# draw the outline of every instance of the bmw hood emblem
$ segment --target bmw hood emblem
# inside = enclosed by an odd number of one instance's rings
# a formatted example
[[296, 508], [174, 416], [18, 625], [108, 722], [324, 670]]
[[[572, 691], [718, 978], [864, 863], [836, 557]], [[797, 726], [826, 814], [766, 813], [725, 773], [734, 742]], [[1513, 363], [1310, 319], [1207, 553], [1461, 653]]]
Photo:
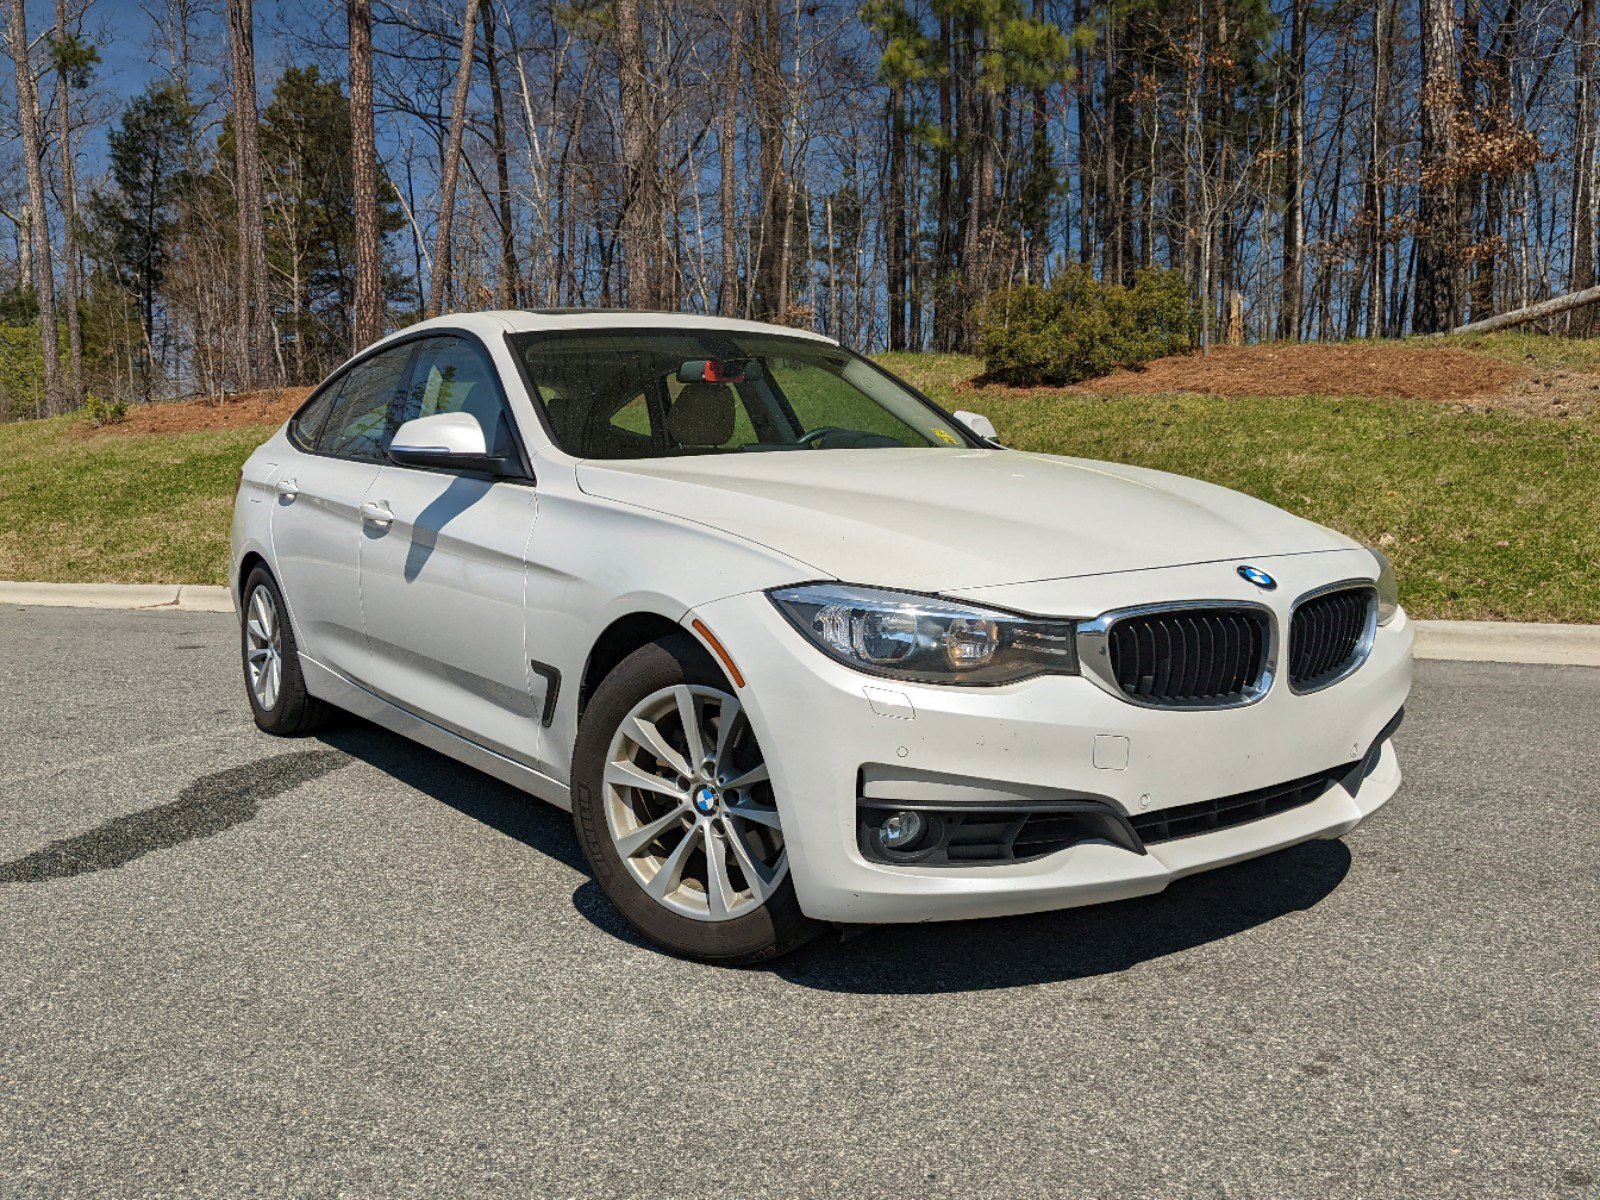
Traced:
[[1242, 565], [1237, 568], [1237, 573], [1245, 580], [1261, 589], [1269, 591], [1274, 590], [1277, 586], [1277, 581], [1269, 574], [1257, 568], [1247, 565]]

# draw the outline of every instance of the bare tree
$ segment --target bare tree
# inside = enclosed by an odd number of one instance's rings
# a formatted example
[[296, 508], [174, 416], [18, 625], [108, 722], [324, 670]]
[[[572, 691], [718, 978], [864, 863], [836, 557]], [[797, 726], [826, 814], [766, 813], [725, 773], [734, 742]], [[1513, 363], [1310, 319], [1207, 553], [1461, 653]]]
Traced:
[[780, 317], [787, 306], [784, 241], [791, 226], [790, 206], [792, 195], [788, 171], [787, 116], [787, 83], [783, 70], [782, 12], [776, 0], [753, 0], [751, 11], [750, 62], [758, 143], [759, 175], [762, 204], [755, 232], [755, 273], [750, 288], [756, 316]]
[[1284, 274], [1282, 307], [1280, 311], [1279, 337], [1296, 340], [1300, 337], [1305, 281], [1305, 82], [1307, 63], [1307, 21], [1309, 0], [1292, 0], [1290, 58], [1287, 83], [1289, 90], [1289, 128], [1286, 146], [1285, 194], [1283, 244]]
[[351, 129], [352, 133], [352, 185], [355, 227], [354, 350], [370, 344], [383, 336], [384, 316], [376, 143], [373, 89], [373, 56], [371, 0], [347, 0], [349, 39]]
[[517, 305], [519, 292], [519, 271], [515, 246], [506, 121], [500, 71], [500, 55], [497, 43], [497, 25], [493, 0], [489, 0], [481, 7], [486, 64], [491, 96], [491, 141], [495, 170], [495, 202], [498, 238], [499, 262], [496, 278], [497, 303], [504, 309]]
[[743, 35], [742, 12], [735, 4], [729, 18], [726, 59], [722, 81], [722, 103], [718, 133], [720, 168], [719, 191], [719, 218], [721, 229], [721, 271], [717, 310], [724, 316], [737, 316], [739, 301], [737, 164], [737, 141], [741, 87], [741, 63], [740, 46]]
[[[1573, 246], [1570, 273], [1570, 290], [1579, 291], [1593, 286], [1596, 280], [1596, 222], [1600, 204], [1597, 200], [1596, 167], [1600, 146], [1600, 116], [1597, 112], [1596, 73], [1596, 0], [1582, 0], [1575, 78], [1574, 106], [1576, 115], [1573, 198], [1570, 219]], [[1580, 335], [1591, 334], [1596, 323], [1591, 309], [1583, 309], [1571, 318], [1570, 332]]]
[[71, 114], [71, 95], [77, 47], [70, 28], [66, 0], [56, 0], [54, 42], [57, 76], [56, 114], [58, 150], [61, 164], [60, 197], [66, 290], [63, 301], [67, 314], [69, 361], [68, 395], [73, 407], [81, 406], [85, 400], [83, 369], [83, 345], [80, 308], [82, 293], [81, 265], [78, 244], [77, 180]]
[[253, 0], [228, 0], [232, 71], [240, 288], [238, 297], [240, 334], [243, 345], [242, 378], [245, 387], [265, 386], [282, 380], [272, 316], [266, 257], [265, 212], [255, 69]]
[[447, 305], [452, 280], [451, 237], [474, 55], [474, 39], [478, 18], [479, 0], [466, 0], [461, 42], [440, 185], [440, 201], [427, 311], [428, 316], [438, 316]]
[[651, 250], [662, 217], [657, 158], [656, 123], [646, 72], [647, 68], [640, 0], [616, 0], [614, 11], [617, 68], [621, 126], [619, 136], [622, 157], [623, 191], [619, 228], [625, 260], [627, 296], [630, 307], [650, 309], [662, 306], [661, 290]]
[[43, 363], [44, 409], [48, 415], [64, 411], [59, 370], [55, 285], [42, 158], [38, 81], [32, 66], [24, 0], [9, 0], [7, 15], [7, 38], [13, 64], [29, 203], [29, 232], [31, 240], [32, 280], [37, 301]]
[[1460, 100], [1453, 0], [1419, 0], [1421, 35], [1421, 130], [1416, 282], [1413, 326], [1417, 332], [1439, 332], [1453, 327], [1460, 308], [1461, 239], [1457, 189], [1453, 163], [1456, 153], [1456, 124]]

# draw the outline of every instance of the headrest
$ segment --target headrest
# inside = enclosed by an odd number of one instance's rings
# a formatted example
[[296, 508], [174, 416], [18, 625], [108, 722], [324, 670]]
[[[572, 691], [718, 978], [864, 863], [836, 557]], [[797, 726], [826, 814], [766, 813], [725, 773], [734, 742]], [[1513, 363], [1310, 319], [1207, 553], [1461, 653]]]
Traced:
[[725, 445], [733, 436], [736, 418], [736, 404], [734, 392], [726, 385], [697, 382], [685, 385], [672, 405], [667, 418], [667, 431], [672, 440], [683, 446], [709, 447]]

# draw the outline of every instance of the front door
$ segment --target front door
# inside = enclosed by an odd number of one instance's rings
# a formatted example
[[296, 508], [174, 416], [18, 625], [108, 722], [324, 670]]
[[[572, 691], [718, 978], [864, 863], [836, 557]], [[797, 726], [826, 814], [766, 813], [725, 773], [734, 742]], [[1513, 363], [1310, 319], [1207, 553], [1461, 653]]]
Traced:
[[306, 412], [316, 426], [299, 429], [302, 451], [287, 461], [277, 476], [271, 530], [275, 562], [302, 653], [356, 682], [365, 680], [369, 658], [359, 588], [359, 557], [362, 525], [360, 510], [379, 474], [389, 408], [399, 388], [411, 350], [401, 347], [364, 359], [324, 388], [329, 402], [314, 404]]
[[[370, 685], [376, 693], [445, 728], [524, 762], [537, 758], [540, 715], [524, 643], [524, 563], [537, 512], [537, 494], [530, 483], [392, 465], [384, 466], [367, 498], [361, 541], [361, 586], [366, 630], [371, 648]], [[421, 340], [396, 422], [444, 412], [465, 412], [480, 420], [489, 445], [514, 436], [494, 367], [474, 341], [453, 335]]]

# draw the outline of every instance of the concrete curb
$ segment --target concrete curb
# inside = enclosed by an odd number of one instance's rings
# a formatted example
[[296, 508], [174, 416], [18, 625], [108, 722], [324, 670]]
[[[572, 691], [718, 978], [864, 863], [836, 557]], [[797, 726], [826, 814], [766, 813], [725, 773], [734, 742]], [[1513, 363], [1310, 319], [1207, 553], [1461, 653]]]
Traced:
[[[1422, 659], [1600, 667], [1600, 625], [1415, 620], [1416, 657]], [[230, 591], [223, 587], [191, 585], [62, 584], [0, 581], [0, 604], [153, 611], [190, 611], [232, 613], [234, 609]]]
[[0, 604], [125, 610], [186, 611], [232, 613], [234, 606], [229, 588], [218, 586], [159, 584], [70, 584], [0, 581]]
[[1418, 621], [1413, 622], [1416, 630], [1415, 654], [1417, 658], [1505, 663], [1571, 665], [1600, 667], [1600, 625], [1466, 621]]

